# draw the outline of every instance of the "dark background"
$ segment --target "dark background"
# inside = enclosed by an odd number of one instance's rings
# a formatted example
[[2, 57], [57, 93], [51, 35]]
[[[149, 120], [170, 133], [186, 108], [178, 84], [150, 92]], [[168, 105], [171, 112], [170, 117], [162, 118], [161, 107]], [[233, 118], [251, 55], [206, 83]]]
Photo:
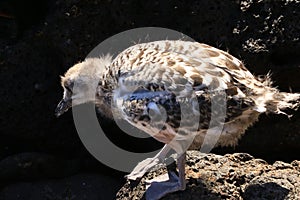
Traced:
[[[182, 1], [177, 0], [151, 1], [130, 0], [126, 1], [108, 0], [67, 0], [63, 1], [15, 0], [0, 0], [0, 105], [0, 186], [0, 199], [57, 199], [75, 196], [74, 199], [99, 199], [103, 194], [108, 195], [104, 199], [112, 198], [114, 193], [123, 183], [123, 173], [117, 172], [104, 166], [96, 160], [86, 151], [77, 134], [70, 111], [57, 119], [54, 115], [54, 110], [62, 95], [59, 77], [72, 65], [83, 60], [93, 48], [107, 38], [122, 31], [138, 27], [155, 26], [167, 28], [182, 32], [198, 41], [223, 49], [244, 61], [248, 69], [256, 75], [265, 74], [271, 71], [274, 83], [282, 91], [300, 92], [300, 3], [288, 1], [261, 1], [216, 0]], [[262, 115], [259, 122], [249, 129], [236, 147], [214, 149], [215, 153], [222, 154], [236, 152], [247, 152], [258, 158], [264, 159], [271, 163], [277, 160], [289, 162], [299, 158], [300, 146], [300, 114], [298, 110], [290, 120], [284, 115]], [[139, 152], [157, 148], [161, 145], [150, 139], [142, 141], [127, 137], [112, 124], [105, 121], [104, 126], [112, 140], [122, 147]], [[99, 189], [104, 182], [109, 189]], [[93, 197], [83, 195], [91, 195], [91, 191], [96, 191]], [[91, 187], [83, 189], [82, 183]]]

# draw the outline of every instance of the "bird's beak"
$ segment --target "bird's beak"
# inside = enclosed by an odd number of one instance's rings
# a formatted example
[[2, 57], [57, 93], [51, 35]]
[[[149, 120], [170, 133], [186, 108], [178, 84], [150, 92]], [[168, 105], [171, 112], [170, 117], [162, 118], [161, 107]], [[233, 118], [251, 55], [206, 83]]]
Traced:
[[62, 99], [57, 106], [56, 110], [55, 108], [55, 113], [56, 117], [58, 117], [64, 113], [72, 106], [72, 102], [71, 99], [66, 99], [68, 100]]

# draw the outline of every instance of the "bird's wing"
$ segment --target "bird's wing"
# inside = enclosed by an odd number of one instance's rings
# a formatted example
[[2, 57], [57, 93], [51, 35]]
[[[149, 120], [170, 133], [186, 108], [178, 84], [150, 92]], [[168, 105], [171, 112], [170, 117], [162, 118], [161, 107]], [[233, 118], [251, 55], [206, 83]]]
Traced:
[[[124, 51], [112, 63], [113, 68], [118, 70], [119, 77], [118, 75], [119, 86], [115, 91], [115, 99], [123, 101], [124, 99], [128, 100], [131, 94], [134, 93], [149, 91], [147, 92], [165, 91], [171, 93], [177, 97], [187, 97], [189, 98], [196, 94], [199, 104], [201, 104], [200, 100], [203, 99], [203, 102], [209, 102], [210, 98], [209, 95], [215, 91], [225, 91], [228, 97], [242, 104], [245, 97], [244, 91], [241, 91], [239, 87], [241, 83], [238, 80], [233, 73], [229, 73], [226, 67], [217, 65], [211, 60], [205, 60], [202, 57], [198, 58], [188, 55], [175, 52], [168, 52], [153, 48], [135, 48]], [[209, 103], [203, 103], [203, 107], [210, 107]]]
[[[122, 108], [122, 117], [132, 124], [152, 135], [154, 135], [166, 125], [167, 125], [177, 132], [176, 128], [180, 127], [181, 119], [181, 112], [180, 108], [182, 104], [181, 99], [192, 112], [188, 112], [186, 119], [192, 119], [196, 116], [198, 111], [201, 115], [199, 123], [200, 128], [207, 129], [210, 123], [211, 111], [211, 97], [212, 93], [220, 91], [226, 91], [227, 108], [231, 109], [226, 116], [226, 121], [232, 120], [248, 107], [253, 106], [245, 100], [245, 91], [240, 90], [240, 86], [243, 74], [242, 72], [235, 72], [228, 67], [224, 62], [222, 66], [221, 61], [213, 60], [199, 56], [199, 58], [194, 55], [172, 51], [164, 51], [157, 48], [141, 48], [137, 47], [127, 49], [116, 58], [112, 64], [112, 68], [117, 70], [113, 73], [118, 74], [118, 86], [114, 92], [114, 99], [118, 102], [116, 107]], [[159, 119], [151, 125], [150, 114], [152, 112], [158, 116], [168, 116], [163, 120]], [[198, 110], [193, 108], [193, 102], [184, 101], [196, 97], [197, 102], [200, 107]], [[167, 141], [168, 137], [161, 139], [158, 140], [163, 141]], [[166, 110], [166, 115], [164, 115], [162, 110]], [[161, 111], [160, 107], [164, 107]], [[167, 122], [162, 124], [159, 122]], [[160, 127], [155, 129], [152, 127]]]

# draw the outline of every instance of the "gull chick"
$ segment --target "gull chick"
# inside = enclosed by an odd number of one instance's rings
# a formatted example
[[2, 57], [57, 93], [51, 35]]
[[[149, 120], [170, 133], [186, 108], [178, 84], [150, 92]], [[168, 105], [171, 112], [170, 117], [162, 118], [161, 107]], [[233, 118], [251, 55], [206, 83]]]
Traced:
[[[260, 114], [264, 113], [285, 114], [285, 110], [296, 110], [300, 104], [300, 94], [281, 92], [272, 85], [269, 75], [262, 78], [256, 77], [249, 72], [241, 61], [228, 53], [208, 45], [195, 42], [166, 40], [133, 45], [126, 49], [113, 59], [109, 56], [97, 58], [90, 58], [70, 68], [61, 79], [61, 83], [64, 90], [63, 98], [57, 107], [56, 112], [57, 117], [73, 106], [88, 102], [93, 102], [103, 115], [112, 118], [114, 112], [116, 116], [127, 121], [132, 125], [144, 131], [165, 145], [155, 157], [147, 159], [139, 163], [127, 177], [130, 180], [137, 180], [157, 164], [164, 161], [171, 149], [178, 153], [177, 160], [178, 175], [174, 172], [168, 172], [169, 182], [152, 182], [146, 193], [146, 199], [153, 200], [158, 199], [169, 193], [185, 189], [185, 152], [189, 149], [200, 149], [201, 145], [208, 141], [214, 141], [212, 136], [217, 135], [216, 125], [210, 121], [216, 121], [223, 126], [215, 145], [224, 146], [232, 146], [236, 144], [247, 128], [257, 121]], [[223, 102], [220, 106], [226, 110], [223, 119], [218, 119], [222, 112], [212, 109], [214, 101]], [[188, 108], [185, 112], [183, 108]]]

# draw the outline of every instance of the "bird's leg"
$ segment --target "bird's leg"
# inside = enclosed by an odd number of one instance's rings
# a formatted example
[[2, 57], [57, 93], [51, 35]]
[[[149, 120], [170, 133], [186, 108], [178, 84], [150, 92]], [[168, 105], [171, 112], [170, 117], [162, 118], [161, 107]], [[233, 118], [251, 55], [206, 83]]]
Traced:
[[135, 180], [143, 177], [145, 173], [149, 171], [156, 165], [163, 161], [168, 153], [171, 149], [171, 147], [167, 144], [166, 144], [157, 155], [156, 155], [152, 158], [148, 158], [144, 160], [139, 163], [138, 164], [129, 175], [125, 176], [130, 180]]
[[179, 158], [177, 160], [177, 165], [179, 177], [178, 182], [179, 180], [179, 190], [184, 190], [186, 189], [185, 174], [185, 170], [186, 156], [186, 152], [179, 156]]
[[152, 182], [149, 188], [147, 189], [146, 194], [146, 200], [157, 200], [163, 197], [168, 194], [173, 192], [185, 190], [186, 186], [185, 177], [185, 169], [186, 153], [184, 153], [178, 157], [177, 160], [178, 175], [177, 177], [176, 172], [168, 170], [169, 179], [168, 181], [160, 182]]

